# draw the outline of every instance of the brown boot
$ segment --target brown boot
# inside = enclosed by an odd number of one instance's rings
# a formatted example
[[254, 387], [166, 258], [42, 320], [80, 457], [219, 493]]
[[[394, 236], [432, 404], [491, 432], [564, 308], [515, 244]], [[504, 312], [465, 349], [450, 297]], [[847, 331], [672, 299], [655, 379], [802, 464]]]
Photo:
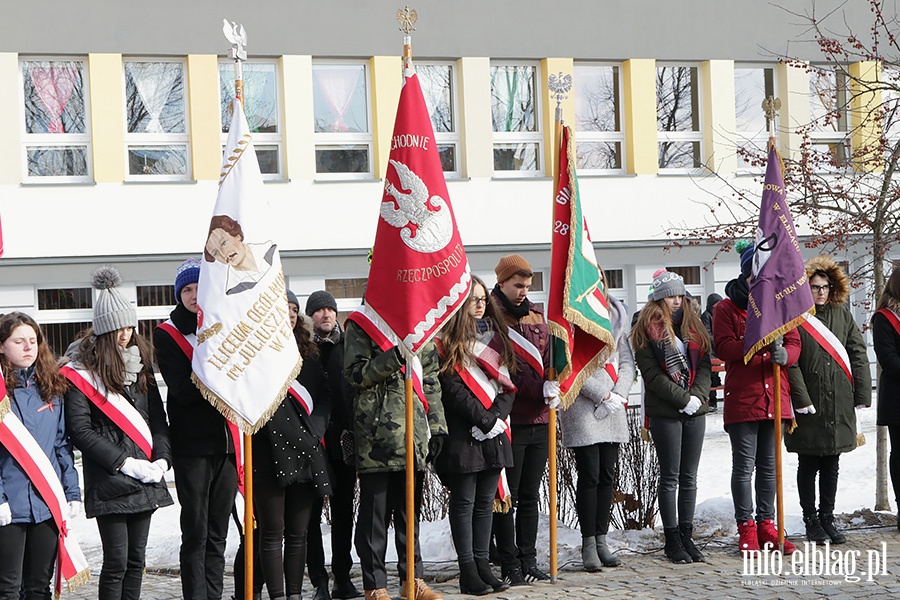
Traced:
[[379, 588], [372, 590], [364, 590], [364, 600], [392, 600], [386, 588]]
[[[442, 594], [433, 590], [427, 585], [423, 579], [417, 578], [415, 581], [415, 600], [443, 600]], [[400, 600], [408, 600], [407, 587], [407, 581], [404, 579], [401, 590]]]

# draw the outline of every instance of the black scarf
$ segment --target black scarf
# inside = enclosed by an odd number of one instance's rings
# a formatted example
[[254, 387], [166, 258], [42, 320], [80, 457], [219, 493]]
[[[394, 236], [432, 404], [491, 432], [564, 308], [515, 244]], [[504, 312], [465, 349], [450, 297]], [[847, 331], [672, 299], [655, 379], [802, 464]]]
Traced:
[[505, 309], [508, 313], [515, 317], [517, 321], [528, 315], [530, 311], [531, 303], [526, 297], [521, 304], [517, 306], [512, 303], [501, 290], [498, 282], [493, 289], [495, 296], [499, 298]]
[[740, 308], [745, 311], [747, 310], [749, 295], [749, 285], [746, 279], [742, 277], [739, 277], [730, 281], [726, 285], [726, 295]]

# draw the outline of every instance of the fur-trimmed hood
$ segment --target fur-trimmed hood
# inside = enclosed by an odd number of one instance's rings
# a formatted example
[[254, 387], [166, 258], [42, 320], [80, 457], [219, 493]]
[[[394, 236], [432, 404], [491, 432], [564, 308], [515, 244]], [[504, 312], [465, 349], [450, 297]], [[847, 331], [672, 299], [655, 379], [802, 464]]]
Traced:
[[835, 304], [842, 304], [848, 301], [850, 289], [849, 279], [843, 268], [839, 265], [830, 257], [826, 255], [820, 255], [805, 262], [807, 277], [812, 277], [816, 271], [822, 271], [827, 273], [829, 279], [832, 287], [829, 298], [829, 302]]

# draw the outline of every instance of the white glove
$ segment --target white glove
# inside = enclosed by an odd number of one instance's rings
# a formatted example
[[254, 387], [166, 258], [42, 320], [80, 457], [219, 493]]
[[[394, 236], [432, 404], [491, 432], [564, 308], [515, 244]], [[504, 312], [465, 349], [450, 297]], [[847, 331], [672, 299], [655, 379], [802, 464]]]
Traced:
[[488, 439], [487, 435], [482, 432], [477, 426], [472, 426], [471, 430], [471, 434], [474, 439], [478, 441], [484, 441]]
[[68, 519], [73, 520], [81, 514], [82, 502], [75, 500], [68, 502], [69, 511], [68, 514]]
[[814, 405], [811, 404], [805, 407], [796, 409], [795, 412], [799, 414], [810, 415], [816, 414], [816, 409]]
[[601, 403], [606, 405], [610, 415], [612, 415], [623, 410], [625, 405], [617, 400], [612, 396], [608, 399]]
[[8, 525], [12, 522], [12, 518], [11, 509], [7, 501], [6, 503], [0, 504], [0, 527]]
[[623, 406], [627, 406], [628, 400], [624, 397], [611, 391], [608, 399], [607, 397], [607, 401], [615, 401], [619, 403]]
[[560, 397], [553, 397], [551, 398], [545, 398], [545, 404], [547, 404], [548, 408], [553, 409], [557, 409], [560, 405]]
[[495, 423], [490, 431], [486, 435], [487, 439], [492, 439], [503, 433], [508, 429], [508, 425], [504, 420], [497, 418]]
[[157, 483], [163, 480], [165, 474], [165, 470], [154, 463], [150, 463], [150, 466], [148, 471], [142, 479], [141, 477], [141, 482], [147, 484]]
[[161, 470], [164, 475], [169, 469], [169, 463], [164, 459], [158, 459], [152, 463], [152, 464]]
[[685, 407], [679, 411], [689, 416], [693, 416], [695, 414], [702, 404], [702, 401], [696, 397], [691, 396], [689, 401]]
[[545, 399], [549, 399], [558, 397], [560, 393], [560, 387], [559, 382], [554, 380], [555, 381], [545, 381], [543, 384], [543, 395]]
[[146, 483], [148, 482], [143, 480], [155, 475], [158, 469], [151, 464], [148, 460], [135, 459], [129, 456], [118, 470], [125, 475]]

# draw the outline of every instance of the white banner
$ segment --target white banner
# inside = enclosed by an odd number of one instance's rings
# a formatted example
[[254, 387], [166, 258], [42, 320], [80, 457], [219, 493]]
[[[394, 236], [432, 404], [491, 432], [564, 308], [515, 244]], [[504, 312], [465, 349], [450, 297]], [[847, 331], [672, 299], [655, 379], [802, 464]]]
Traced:
[[198, 318], [197, 343], [192, 362], [194, 378], [204, 395], [223, 415], [249, 434], [262, 427], [283, 399], [291, 383], [299, 372], [302, 362], [290, 325], [283, 272], [277, 247], [271, 236], [271, 222], [255, 151], [241, 103], [235, 99], [233, 116], [224, 155], [218, 195], [205, 245], [198, 287]]

